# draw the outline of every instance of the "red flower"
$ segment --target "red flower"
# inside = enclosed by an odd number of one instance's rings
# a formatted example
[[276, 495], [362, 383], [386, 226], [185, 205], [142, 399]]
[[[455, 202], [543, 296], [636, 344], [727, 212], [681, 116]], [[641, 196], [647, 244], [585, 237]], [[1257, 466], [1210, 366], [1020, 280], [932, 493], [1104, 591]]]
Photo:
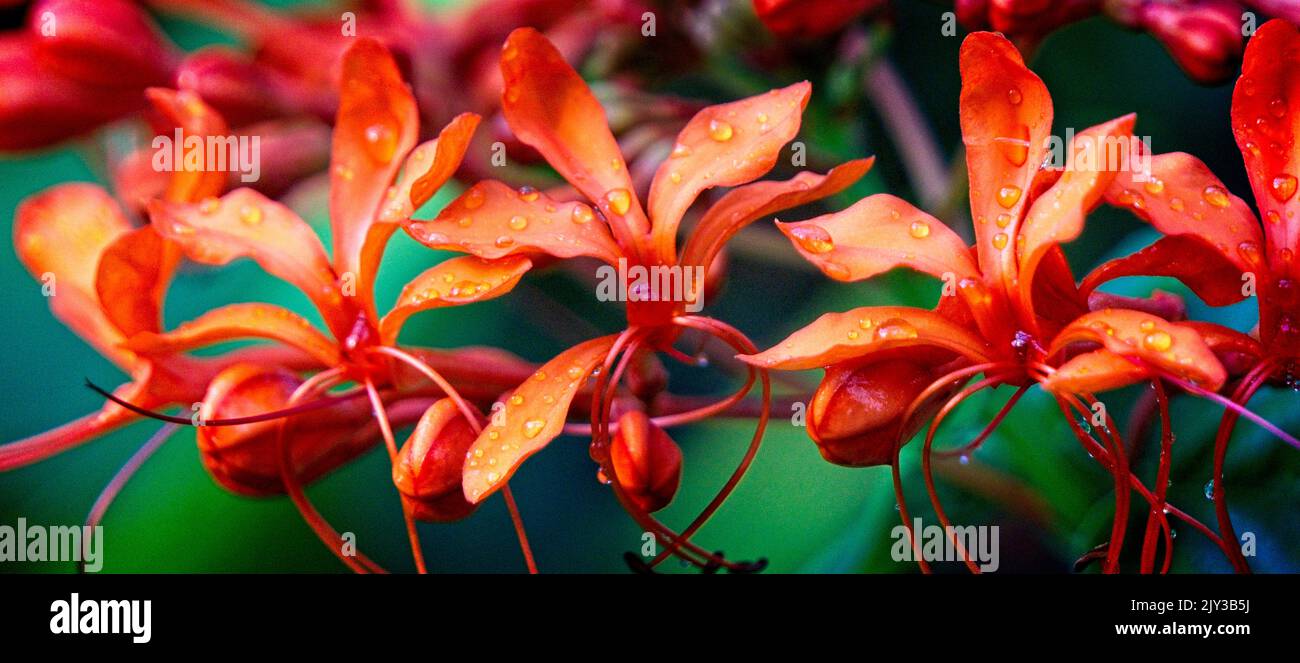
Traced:
[[815, 39], [836, 32], [860, 16], [878, 11], [887, 4], [886, 0], [753, 0], [754, 9], [760, 19], [777, 36], [785, 38]]
[[[1233, 409], [1225, 413], [1217, 438], [1213, 483], [1222, 540], [1236, 542], [1225, 501], [1222, 470], [1227, 445], [1238, 415], [1254, 416], [1240, 409], [1268, 382], [1294, 388], [1300, 355], [1300, 239], [1300, 198], [1296, 197], [1300, 163], [1296, 124], [1300, 119], [1300, 32], [1286, 21], [1274, 20], [1261, 27], [1247, 45], [1242, 74], [1233, 94], [1232, 125], [1264, 224], [1260, 223], [1246, 202], [1231, 194], [1204, 164], [1188, 154], [1174, 153], [1152, 156], [1149, 172], [1140, 173], [1145, 181], [1135, 181], [1131, 173], [1117, 177], [1106, 196], [1111, 203], [1129, 209], [1167, 236], [1134, 255], [1110, 261], [1093, 271], [1083, 283], [1085, 293], [1114, 278], [1133, 275], [1176, 276], [1211, 306], [1234, 304], [1253, 294], [1259, 309], [1259, 324], [1253, 337], [1211, 323], [1193, 323], [1234, 376], [1242, 377], [1231, 392]], [[1225, 546], [1239, 571], [1249, 569], [1235, 545]]]
[[[490, 260], [543, 253], [562, 258], [588, 255], [616, 269], [690, 268], [706, 274], [725, 242], [745, 225], [775, 212], [834, 194], [863, 176], [871, 160], [849, 162], [823, 176], [805, 172], [788, 181], [750, 183], [774, 167], [783, 145], [795, 137], [810, 90], [807, 82], [700, 111], [680, 133], [673, 154], [659, 166], [644, 207], [636, 195], [624, 160], [606, 122], [605, 113], [585, 83], [544, 36], [528, 28], [513, 31], [502, 50], [503, 112], [517, 138], [538, 151], [588, 202], [562, 202], [529, 188], [516, 190], [494, 180], [479, 182], [430, 221], [412, 221], [406, 228], [415, 239], [434, 248], [460, 250]], [[649, 516], [646, 507], [666, 504], [660, 482], [645, 483], [647, 476], [663, 476], [655, 464], [613, 462], [610, 447], [611, 395], [638, 353], [662, 351], [680, 357], [671, 345], [682, 329], [695, 329], [722, 340], [740, 352], [754, 352], [752, 344], [737, 330], [719, 321], [686, 312], [703, 297], [698, 281], [679, 285], [681, 297], [670, 300], [628, 296], [626, 330], [572, 347], [542, 366], [507, 398], [504, 411], [476, 440], [464, 469], [464, 491], [470, 502], [479, 502], [503, 486], [526, 458], [541, 450], [564, 430], [569, 405], [595, 369], [600, 371], [592, 396], [592, 454], [632, 517], [668, 543], [668, 550], [706, 567], [710, 561], [738, 569], [688, 541], [734, 486], [756, 452], [768, 414], [767, 374], [753, 370], [743, 388], [720, 404], [651, 421], [656, 426], [693, 421], [718, 412], [743, 398], [758, 377], [763, 378], [763, 413], [748, 454], [721, 493], [679, 537]], [[705, 212], [679, 253], [677, 247], [677, 225], [702, 191], [723, 186], [736, 187]], [[652, 431], [648, 443], [629, 447], [663, 449]]]
[[[869, 197], [845, 210], [802, 222], [778, 224], [802, 255], [836, 281], [857, 281], [903, 266], [943, 279], [950, 289], [935, 311], [899, 306], [874, 306], [825, 315], [765, 352], [740, 357], [755, 366], [795, 371], [827, 366], [827, 373], [810, 408], [808, 431], [829, 461], [849, 465], [893, 464], [898, 495], [898, 454], [903, 443], [933, 415], [924, 450], [926, 482], [934, 499], [929, 457], [934, 435], [945, 415], [973, 392], [1003, 384], [1018, 388], [1007, 409], [1035, 382], [1053, 394], [1071, 423], [1070, 408], [1090, 414], [1091, 394], [1165, 376], [1215, 389], [1224, 384], [1225, 371], [1194, 328], [1139, 311], [1112, 309], [1089, 312], [1066, 264], [1060, 245], [1076, 238], [1116, 174], [1105, 158], [1070, 157], [1063, 171], [1043, 167], [1052, 118], [1052, 101], [1042, 81], [1026, 67], [1014, 46], [997, 34], [973, 33], [961, 48], [961, 121], [977, 241], [973, 252], [947, 225], [886, 193]], [[1107, 569], [1116, 570], [1131, 477], [1112, 424], [1107, 449], [1078, 430], [1081, 443], [1115, 473], [1117, 492], [1116, 528]], [[1134, 116], [1129, 114], [1075, 135], [1069, 154], [1130, 141]], [[1156, 504], [1163, 500], [1163, 491], [1154, 497], [1134, 479], [1135, 486]], [[978, 445], [1001, 419], [1001, 415], [968, 449]], [[963, 383], [982, 372], [984, 379], [962, 390]], [[940, 519], [947, 519], [934, 498]]]

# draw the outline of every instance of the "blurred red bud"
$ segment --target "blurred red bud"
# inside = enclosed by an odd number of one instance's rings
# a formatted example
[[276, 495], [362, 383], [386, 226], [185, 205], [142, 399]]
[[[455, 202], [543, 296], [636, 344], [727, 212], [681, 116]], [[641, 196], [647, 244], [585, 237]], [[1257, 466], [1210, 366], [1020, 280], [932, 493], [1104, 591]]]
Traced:
[[452, 399], [445, 398], [436, 402], [426, 410], [408, 441], [403, 445], [393, 466], [392, 477], [397, 488], [412, 507], [414, 518], [429, 522], [449, 522], [466, 517], [476, 509], [476, 505], [466, 501], [462, 488], [462, 471], [467, 453], [476, 438], [475, 432]]
[[682, 468], [682, 452], [665, 431], [656, 425], [640, 410], [630, 410], [618, 418], [618, 429], [610, 448], [610, 458], [619, 483], [629, 498], [640, 508], [647, 512], [653, 512], [663, 508], [671, 502], [680, 484]]
[[[280, 472], [280, 450], [277, 439], [281, 419], [235, 426], [198, 426], [196, 438], [203, 463], [219, 484], [235, 493], [254, 496], [278, 494], [285, 491]], [[284, 443], [290, 448], [290, 467], [300, 482], [308, 483], [361, 454], [379, 439], [370, 422], [370, 410], [363, 401], [355, 401], [304, 414], [287, 422]], [[250, 364], [236, 364], [220, 372], [209, 385], [196, 415], [203, 421], [250, 416], [283, 409], [302, 381], [294, 374], [284, 369]]]
[[175, 77], [178, 89], [193, 91], [222, 115], [232, 126], [241, 126], [254, 122], [279, 116], [285, 112], [285, 107], [279, 101], [277, 92], [263, 69], [241, 54], [226, 49], [214, 48], [200, 51], [189, 56], [181, 64]]
[[837, 465], [856, 467], [890, 464], [895, 446], [900, 436], [905, 440], [910, 438], [937, 409], [942, 401], [940, 393], [916, 412], [909, 422], [901, 420], [909, 406], [933, 381], [947, 371], [947, 367], [933, 368], [911, 360], [885, 359], [862, 365], [834, 365], [828, 368], [807, 411], [807, 430], [825, 459]]
[[94, 129], [100, 125], [143, 107], [146, 101], [140, 89], [102, 89], [50, 74], [42, 69], [35, 57], [31, 38], [26, 35], [7, 35], [0, 38], [0, 125], [0, 150], [16, 150], [40, 148]]
[[91, 3], [80, 0], [42, 0], [34, 5], [29, 15], [29, 30], [37, 57], [46, 69], [56, 75], [99, 86], [139, 88], [168, 84], [178, 59], [177, 52], [143, 11], [127, 0], [97, 0]]
[[1164, 45], [1179, 66], [1192, 78], [1202, 83], [1211, 84], [1224, 82], [1236, 74], [1244, 49], [1241, 20], [1243, 9], [1239, 4], [1230, 0], [1203, 0], [1192, 3], [1147, 2], [1137, 10], [1138, 27], [1149, 32]]
[[836, 32], [860, 16], [880, 9], [886, 5], [886, 0], [753, 0], [755, 12], [768, 29], [781, 38], [814, 39]]

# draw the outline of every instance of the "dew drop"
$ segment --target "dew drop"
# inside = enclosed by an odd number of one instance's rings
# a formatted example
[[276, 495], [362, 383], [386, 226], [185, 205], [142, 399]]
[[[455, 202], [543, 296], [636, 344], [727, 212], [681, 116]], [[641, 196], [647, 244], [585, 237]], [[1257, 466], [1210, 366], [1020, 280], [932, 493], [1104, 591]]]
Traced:
[[579, 203], [574, 206], [571, 215], [571, 220], [575, 223], [581, 225], [587, 224], [593, 220], [594, 216], [592, 209], [585, 204]]
[[834, 250], [833, 240], [828, 232], [824, 228], [814, 225], [799, 225], [790, 230], [790, 234], [803, 249], [814, 254], [824, 254]]
[[1214, 500], [1214, 489], [1215, 485], [1213, 480], [1211, 480], [1205, 484], [1204, 489], [1204, 495], [1207, 500]]
[[528, 202], [532, 202], [537, 200], [539, 196], [539, 192], [534, 188], [530, 186], [523, 186], [518, 189], [518, 194], [521, 200]]
[[1019, 89], [1014, 87], [1009, 89], [1007, 93], [1009, 102], [1013, 105], [1020, 105], [1023, 100], [1023, 95]]
[[905, 320], [896, 318], [882, 322], [876, 333], [876, 337], [881, 340], [904, 340], [917, 338], [918, 332], [916, 328], [909, 322]]
[[497, 247], [502, 248], [506, 248], [514, 244], [514, 239], [505, 235], [497, 237], [494, 243]]
[[1297, 178], [1291, 175], [1283, 173], [1271, 179], [1270, 189], [1274, 198], [1280, 202], [1284, 203], [1288, 201], [1295, 195], [1297, 188]]
[[478, 187], [471, 188], [463, 197], [462, 201], [465, 208], [471, 210], [481, 207], [485, 201], [485, 195], [482, 189]]
[[1221, 209], [1229, 206], [1230, 200], [1227, 193], [1223, 188], [1216, 185], [1208, 185], [1202, 192], [1203, 199], [1212, 206]]
[[1167, 332], [1161, 331], [1156, 331], [1146, 335], [1143, 340], [1143, 344], [1147, 349], [1158, 352], [1164, 352], [1169, 350], [1173, 343], [1173, 339]]
[[205, 214], [212, 214], [219, 210], [220, 206], [220, 201], [214, 197], [208, 197], [203, 199], [199, 206], [200, 211]]
[[621, 188], [611, 190], [606, 193], [605, 197], [612, 211], [619, 215], [623, 215], [627, 213], [631, 205], [631, 194], [627, 189]]
[[930, 232], [930, 227], [925, 221], [913, 221], [909, 231], [912, 237], [919, 239], [923, 239], [929, 236]]
[[993, 236], [992, 243], [996, 249], [1001, 250], [1005, 249], [1008, 245], [1009, 239], [1008, 235], [1004, 233], [998, 233]]
[[541, 432], [545, 425], [545, 421], [541, 419], [530, 419], [523, 423], [523, 433], [527, 439], [534, 439]]
[[369, 126], [365, 130], [366, 150], [373, 159], [381, 163], [389, 163], [393, 158], [397, 148], [398, 138], [396, 128], [389, 122], [380, 122]]
[[726, 142], [732, 139], [734, 132], [733, 128], [727, 121], [716, 119], [712, 119], [709, 125], [709, 135], [714, 141], [721, 142]]
[[1022, 194], [1022, 190], [1018, 187], [1014, 185], [1009, 185], [1000, 188], [997, 194], [998, 203], [1003, 207], [1009, 209], [1015, 205], [1019, 200]]
[[1162, 180], [1153, 177], [1144, 184], [1145, 191], [1153, 195], [1160, 195], [1164, 190], [1165, 186]]
[[243, 223], [251, 226], [255, 226], [261, 223], [263, 219], [263, 213], [261, 209], [254, 205], [246, 205], [241, 208], [240, 213], [240, 218]]
[[521, 215], [515, 215], [509, 220], [508, 225], [512, 230], [521, 231], [527, 227], [528, 223], [527, 219]]

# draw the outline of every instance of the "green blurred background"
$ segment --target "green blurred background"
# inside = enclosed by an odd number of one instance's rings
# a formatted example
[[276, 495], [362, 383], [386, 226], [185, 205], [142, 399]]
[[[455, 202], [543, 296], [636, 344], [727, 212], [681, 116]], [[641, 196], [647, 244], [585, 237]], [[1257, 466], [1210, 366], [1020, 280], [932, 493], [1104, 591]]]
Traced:
[[[828, 465], [786, 413], [777, 412], [751, 473], [697, 540], [736, 559], [766, 558], [780, 572], [916, 572], [914, 565], [890, 560], [891, 529], [899, 523], [887, 468], [849, 469]], [[344, 569], [315, 538], [288, 500], [239, 498], [220, 489], [200, 466], [192, 433], [182, 430], [142, 469], [105, 517], [105, 572], [336, 572]], [[939, 480], [943, 502], [954, 523], [1001, 526], [1001, 571], [1066, 572], [1077, 557], [1108, 538], [1114, 502], [1111, 477], [1079, 447], [1051, 402], [1034, 389], [968, 464], [954, 465]], [[1092, 19], [1053, 34], [1030, 62], [1054, 95], [1057, 135], [1134, 111], [1157, 152], [1187, 151], [1203, 158], [1237, 195], [1251, 197], [1228, 125], [1230, 86], [1203, 88], [1188, 81], [1153, 40]], [[117, 385], [124, 377], [52, 317], [37, 282], [21, 267], [10, 246], [0, 254], [7, 338], [0, 375], [0, 441], [18, 440], [94, 410], [101, 402], [81, 381]], [[766, 222], [741, 234], [726, 290], [708, 309], [766, 347], [825, 312], [884, 302], [932, 306], [939, 292], [934, 281], [899, 272], [864, 284], [831, 283], [797, 260]], [[622, 553], [641, 548], [641, 533], [599, 482], [582, 438], [563, 437], [525, 464], [513, 482], [540, 567], [545, 572], [626, 571]], [[869, 193], [886, 190], [916, 201], [895, 149], [852, 70], [812, 55], [804, 66], [763, 73], [718, 54], [708, 75], [684, 78], [664, 90], [720, 101], [734, 97], [724, 85], [764, 89], [810, 77], [815, 91], [801, 139], [839, 159], [875, 153], [878, 164], [866, 182], [822, 207], [836, 210]], [[529, 275], [516, 293], [488, 303], [421, 314], [408, 325], [404, 341], [434, 346], [497, 345], [539, 362], [577, 341], [621, 328], [621, 310], [596, 303], [576, 280], [553, 271]], [[1226, 482], [1236, 529], [1257, 536], [1257, 571], [1300, 571], [1300, 523], [1293, 514], [1300, 495], [1300, 452], [1241, 422], [1229, 456]], [[0, 525], [81, 523], [99, 490], [157, 426], [146, 421], [29, 468], [0, 475]], [[957, 38], [940, 36], [941, 5], [897, 1], [894, 24], [870, 33], [910, 86], [948, 157], [959, 144]], [[360, 549], [393, 571], [413, 570], [385, 453], [379, 447], [308, 489], [319, 509], [342, 531], [355, 531]], [[496, 497], [465, 522], [420, 527], [431, 572], [518, 572], [523, 566], [505, 507]], [[218, 304], [254, 300], [280, 303], [313, 317], [305, 297], [243, 261], [220, 270], [186, 266], [169, 292], [165, 323], [172, 327]], [[662, 517], [680, 528], [711, 496], [743, 453], [753, 422], [737, 420], [702, 424], [673, 431], [687, 458], [683, 489]], [[1213, 404], [1178, 398], [1173, 409], [1177, 436], [1170, 501], [1212, 524], [1213, 506], [1205, 497], [1212, 433], [1222, 411]], [[9, 219], [21, 199], [61, 181], [102, 181], [74, 147], [0, 161], [0, 204]], [[1102, 209], [1093, 215], [1083, 238], [1066, 249], [1076, 272], [1151, 242], [1152, 233], [1120, 210]], [[381, 307], [391, 303], [402, 283], [440, 258], [399, 233], [389, 249], [378, 286]], [[1255, 323], [1253, 304], [1209, 310], [1175, 282], [1132, 278], [1113, 285], [1114, 292], [1146, 295], [1155, 287], [1185, 294], [1192, 316], [1247, 330]], [[978, 432], [1010, 393], [1007, 388], [969, 400], [943, 427], [939, 446], [957, 446]], [[1228, 571], [1220, 552], [1188, 527], [1177, 527], [1175, 571]], [[1288, 431], [1300, 431], [1297, 394], [1265, 389], [1252, 406]], [[673, 368], [672, 387], [687, 393], [722, 393], [732, 381], [713, 368]], [[904, 449], [903, 478], [912, 514], [932, 521], [913, 444]], [[225, 39], [197, 25], [165, 21], [167, 33], [188, 49]], [[1124, 560], [1134, 568], [1144, 515], [1136, 497]], [[0, 563], [0, 571], [72, 571], [71, 565]], [[328, 222], [319, 204], [298, 208], [318, 229]], [[1137, 467], [1149, 485], [1155, 473], [1150, 452]], [[1133, 401], [1139, 388], [1105, 398], [1109, 404]], [[459, 187], [449, 186], [428, 206], [436, 211]], [[795, 377], [812, 386], [821, 375], [815, 370]], [[807, 218], [823, 210], [808, 208], [782, 218]], [[746, 27], [749, 40], [765, 41], [755, 24]], [[561, 304], [591, 322], [579, 325]]]

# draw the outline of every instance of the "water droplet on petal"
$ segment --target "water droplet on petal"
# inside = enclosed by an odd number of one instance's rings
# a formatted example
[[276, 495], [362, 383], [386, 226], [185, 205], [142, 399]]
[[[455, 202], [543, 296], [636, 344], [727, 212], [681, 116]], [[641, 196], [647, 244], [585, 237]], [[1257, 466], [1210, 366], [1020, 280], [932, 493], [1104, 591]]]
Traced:
[[621, 188], [608, 191], [605, 197], [612, 211], [619, 215], [623, 215], [627, 213], [631, 205], [631, 194], [627, 189]]
[[919, 239], [923, 239], [929, 236], [931, 230], [927, 222], [918, 220], [913, 222], [912, 223], [909, 231], [912, 237]]
[[523, 423], [523, 433], [527, 439], [535, 438], [541, 432], [545, 425], [545, 421], [541, 419], [530, 419]]
[[734, 133], [734, 129], [728, 122], [717, 119], [712, 119], [709, 125], [709, 135], [714, 141], [721, 142], [726, 142], [732, 139]]
[[1167, 332], [1161, 331], [1155, 331], [1146, 335], [1143, 340], [1143, 344], [1147, 349], [1158, 352], [1164, 352], [1169, 350], [1173, 343], [1173, 339]]
[[1014, 185], [1010, 185], [1000, 188], [997, 194], [998, 203], [1003, 207], [1009, 209], [1015, 205], [1020, 199], [1022, 192], [1020, 188]]
[[995, 248], [999, 250], [1003, 250], [1007, 247], [1009, 240], [1007, 233], [996, 233], [992, 239], [992, 243]]
[[571, 219], [574, 223], [581, 225], [591, 222], [594, 218], [594, 214], [591, 208], [584, 204], [579, 203], [572, 208]]
[[834, 243], [830, 235], [824, 228], [814, 225], [800, 225], [791, 229], [790, 233], [802, 249], [814, 254], [823, 254], [834, 250]]
[[1276, 200], [1284, 203], [1288, 201], [1295, 195], [1297, 188], [1297, 178], [1291, 175], [1283, 173], [1273, 178], [1270, 184], [1271, 193]]
[[485, 195], [482, 189], [478, 187], [471, 188], [463, 197], [462, 202], [466, 209], [472, 210], [481, 207], [485, 201]]
[[246, 205], [241, 208], [240, 213], [240, 218], [243, 223], [251, 226], [255, 226], [261, 223], [263, 219], [263, 213], [261, 209], [254, 205]]
[[1018, 88], [1013, 87], [1009, 89], [1007, 93], [1009, 102], [1013, 105], [1017, 105], [1021, 104], [1023, 100], [1023, 96], [1021, 92]]
[[522, 231], [527, 227], [528, 223], [527, 219], [521, 215], [515, 215], [509, 220], [508, 224], [511, 229], [518, 231]]
[[221, 201], [214, 197], [207, 197], [202, 200], [199, 206], [200, 213], [211, 214], [219, 210]]
[[380, 122], [368, 126], [365, 130], [366, 150], [373, 159], [381, 163], [389, 163], [393, 158], [397, 149], [398, 133], [395, 127], [389, 122]]
[[1228, 194], [1223, 188], [1216, 185], [1209, 185], [1202, 190], [1202, 195], [1205, 201], [1212, 206], [1221, 209], [1230, 206], [1230, 200]]

